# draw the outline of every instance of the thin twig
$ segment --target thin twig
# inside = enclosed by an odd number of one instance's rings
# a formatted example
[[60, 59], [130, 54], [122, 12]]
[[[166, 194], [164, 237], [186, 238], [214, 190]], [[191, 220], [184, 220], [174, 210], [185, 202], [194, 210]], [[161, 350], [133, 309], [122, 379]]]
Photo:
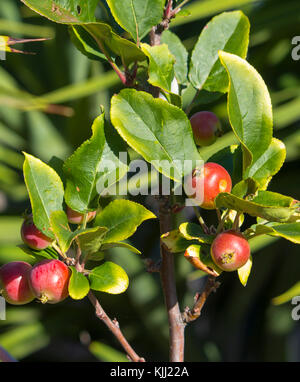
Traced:
[[175, 16], [181, 9], [183, 5], [184, 5], [189, 1], [191, 0], [185, 0], [175, 8], [174, 9], [172, 13], [172, 15], [173, 15]]
[[209, 229], [205, 223], [205, 222], [198, 210], [199, 209], [195, 206], [193, 206], [194, 211], [199, 222], [201, 226], [203, 231], [205, 232], [203, 233], [209, 234]]
[[104, 323], [113, 334], [122, 346], [126, 353], [129, 359], [134, 362], [145, 362], [145, 359], [139, 356], [133, 349], [124, 336], [120, 329], [119, 324], [116, 319], [111, 320], [103, 309], [95, 295], [90, 291], [88, 297], [95, 309], [96, 316]]
[[204, 290], [201, 294], [197, 294], [195, 297], [195, 302], [193, 308], [191, 309], [187, 307], [184, 312], [183, 315], [183, 320], [186, 324], [195, 320], [201, 315], [201, 312], [204, 305], [207, 300], [208, 296], [213, 292], [215, 292], [220, 285], [220, 282], [217, 282], [215, 277], [208, 277]]

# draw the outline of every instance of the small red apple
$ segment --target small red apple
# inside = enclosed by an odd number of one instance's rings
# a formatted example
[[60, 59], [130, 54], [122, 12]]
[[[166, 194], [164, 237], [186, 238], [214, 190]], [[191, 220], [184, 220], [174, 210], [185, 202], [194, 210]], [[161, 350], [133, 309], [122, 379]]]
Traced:
[[233, 230], [229, 230], [221, 233], [215, 238], [211, 246], [211, 255], [213, 260], [218, 267], [225, 271], [234, 271], [246, 264], [250, 256], [250, 247], [248, 242], [242, 234]]
[[216, 141], [218, 135], [221, 131], [221, 125], [220, 121], [217, 116], [213, 113], [209, 111], [202, 111], [194, 114], [190, 119], [191, 126], [193, 131], [195, 143], [199, 146], [208, 146], [212, 144]]
[[[74, 224], [82, 224], [83, 222], [84, 216], [85, 215], [76, 211], [75, 211], [69, 207], [67, 207], [67, 215], [69, 223]], [[87, 222], [89, 222], [95, 218], [97, 211], [91, 211], [93, 212], [89, 212], [87, 216]]]
[[194, 169], [190, 176], [188, 177], [187, 182], [187, 189], [195, 190], [193, 194], [189, 196], [204, 209], [215, 209], [215, 199], [218, 194], [222, 192], [231, 192], [232, 184], [231, 178], [229, 174], [224, 167], [216, 163], [210, 162], [206, 162], [202, 168], [198, 169]]
[[54, 240], [50, 238], [45, 235], [36, 227], [31, 218], [27, 219], [25, 219], [22, 225], [21, 230], [21, 236], [24, 243], [31, 248], [35, 250], [41, 250], [45, 249], [50, 246], [53, 241]]
[[3, 265], [0, 269], [0, 289], [5, 300], [9, 303], [15, 305], [19, 305], [26, 304], [32, 301], [35, 297], [31, 290], [29, 282], [29, 277], [32, 266], [26, 262], [20, 261], [12, 262]]
[[47, 303], [54, 304], [63, 301], [68, 295], [68, 287], [70, 275], [69, 269], [62, 261], [54, 259], [53, 260], [47, 259], [35, 264], [30, 273], [30, 284], [33, 292], [38, 299], [43, 303]]

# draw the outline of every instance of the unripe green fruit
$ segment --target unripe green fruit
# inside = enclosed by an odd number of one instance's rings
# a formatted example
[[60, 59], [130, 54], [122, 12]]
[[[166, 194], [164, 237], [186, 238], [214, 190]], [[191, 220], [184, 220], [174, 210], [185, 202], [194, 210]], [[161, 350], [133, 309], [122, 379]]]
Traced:
[[195, 143], [199, 146], [208, 146], [214, 143], [221, 131], [221, 125], [220, 121], [217, 116], [213, 113], [209, 111], [202, 111], [194, 114], [190, 119], [191, 126], [193, 131]]
[[213, 260], [217, 266], [221, 269], [225, 271], [234, 271], [245, 265], [248, 260], [250, 256], [250, 247], [248, 242], [242, 234], [233, 230], [229, 230], [221, 233], [215, 238], [211, 246], [211, 255]]

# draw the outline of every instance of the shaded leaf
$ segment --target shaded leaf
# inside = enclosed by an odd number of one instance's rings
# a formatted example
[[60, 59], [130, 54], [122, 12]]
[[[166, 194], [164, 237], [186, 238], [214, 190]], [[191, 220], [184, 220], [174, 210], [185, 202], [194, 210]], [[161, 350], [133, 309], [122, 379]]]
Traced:
[[202, 31], [193, 51], [191, 59], [191, 64], [189, 78], [193, 86], [197, 89], [204, 89], [215, 92], [226, 92], [228, 88], [228, 77], [220, 62], [217, 51], [222, 50], [226, 52], [233, 53], [244, 58], [246, 57], [249, 40], [249, 33], [250, 25], [247, 17], [240, 11], [234, 11], [232, 12], [225, 12], [213, 18], [205, 27]]
[[138, 42], [143, 39], [153, 26], [155, 26], [161, 22], [163, 17], [164, 4], [165, 0], [142, 0], [144, 1], [136, 0], [106, 0], [115, 19], [122, 28], [129, 32], [136, 42]]
[[62, 181], [56, 172], [50, 167], [38, 159], [24, 152], [25, 160], [23, 168], [25, 182], [30, 198], [34, 223], [40, 231], [44, 233], [47, 236], [54, 238], [54, 235], [50, 227], [50, 217], [52, 212], [63, 209], [63, 201], [64, 191]]
[[83, 213], [96, 209], [98, 205], [98, 196], [96, 186], [98, 179], [98, 168], [100, 164], [105, 143], [104, 126], [104, 113], [96, 118], [92, 127], [93, 134], [91, 138], [83, 143], [65, 162], [64, 169], [66, 180], [65, 201], [70, 208], [78, 212]]

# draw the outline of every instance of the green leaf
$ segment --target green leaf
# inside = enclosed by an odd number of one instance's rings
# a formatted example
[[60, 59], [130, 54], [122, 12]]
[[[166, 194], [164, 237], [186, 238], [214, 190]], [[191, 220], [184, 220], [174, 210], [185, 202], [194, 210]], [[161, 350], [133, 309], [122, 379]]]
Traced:
[[108, 230], [104, 238], [103, 243], [113, 243], [125, 240], [131, 236], [142, 222], [148, 219], [157, 218], [154, 214], [138, 203], [126, 200], [119, 199], [113, 201], [98, 214], [94, 222], [94, 226], [106, 227]]
[[127, 155], [123, 158], [123, 153], [127, 153], [127, 148], [125, 143], [115, 129], [109, 124], [105, 123], [104, 129], [105, 135], [105, 143], [100, 164], [99, 163], [97, 178], [98, 176], [97, 187], [97, 191], [100, 196], [108, 189], [117, 182], [124, 177], [128, 170], [127, 159]]
[[105, 144], [104, 127], [104, 113], [96, 118], [92, 127], [93, 134], [91, 138], [83, 143], [65, 162], [64, 167], [64, 171], [66, 178], [66, 183], [65, 200], [68, 206], [74, 210], [81, 213], [85, 213], [90, 210], [96, 209], [98, 205], [98, 196], [96, 186], [98, 179], [98, 167], [101, 161], [103, 149]]
[[272, 299], [272, 303], [275, 305], [280, 305], [289, 301], [294, 297], [297, 296], [299, 296], [300, 292], [300, 282], [297, 282], [296, 284], [292, 286], [292, 287], [282, 294]]
[[171, 91], [171, 86], [174, 76], [174, 68], [175, 58], [170, 52], [166, 44], [155, 46], [151, 46], [142, 42], [141, 47], [142, 50], [149, 59], [149, 67], [148, 71], [149, 73], [149, 77], [148, 81], [153, 85], [163, 89], [169, 92]]
[[89, 346], [89, 351], [98, 359], [103, 362], [129, 362], [128, 358], [121, 352], [104, 343], [93, 341]]
[[22, 2], [34, 11], [47, 18], [55, 22], [60, 23], [83, 23], [90, 22], [95, 20], [95, 10], [99, 0], [88, 0], [90, 1], [82, 0], [42, 0], [44, 1], [36, 0], [21, 0]]
[[[266, 191], [260, 191], [258, 196], [251, 201], [245, 200], [238, 197], [232, 194], [226, 193], [221, 193], [216, 197], [215, 201], [217, 208], [226, 208], [241, 212], [246, 213], [252, 216], [260, 217], [269, 221], [276, 222], [287, 222], [293, 215], [295, 208], [289, 207], [288, 204], [288, 199], [280, 194], [270, 193]], [[267, 192], [270, 197], [271, 198], [260, 196], [260, 193], [264, 193]], [[264, 201], [265, 201], [265, 204], [259, 204]], [[269, 205], [272, 203], [274, 205]]]
[[106, 227], [95, 227], [87, 229], [83, 232], [79, 233], [78, 238], [80, 245], [81, 250], [85, 253], [85, 254], [90, 255], [99, 251], [104, 239], [105, 233], [108, 231]]
[[74, 266], [70, 266], [69, 268], [71, 269], [72, 273], [70, 277], [68, 289], [69, 291], [70, 297], [75, 300], [80, 300], [84, 298], [88, 293], [90, 289], [89, 281], [88, 280], [82, 273], [78, 272]]
[[134, 43], [123, 38], [116, 34], [108, 24], [100, 22], [95, 23], [89, 23], [82, 25], [72, 25], [70, 28], [73, 41], [80, 51], [90, 58], [97, 59], [106, 59], [111, 58], [114, 60], [115, 56], [119, 56], [126, 65], [128, 65], [133, 62], [140, 61], [145, 61], [146, 57], [142, 51]]
[[187, 84], [188, 64], [188, 53], [185, 47], [177, 35], [168, 30], [163, 32], [161, 39], [161, 42], [168, 45], [169, 50], [175, 58], [175, 62], [174, 66], [175, 76], [179, 84]]
[[63, 253], [66, 253], [69, 249], [73, 241], [78, 237], [81, 246], [81, 250], [87, 253], [93, 252], [97, 252], [101, 245], [103, 236], [108, 229], [102, 227], [90, 228], [82, 228], [75, 231], [71, 231], [68, 222], [67, 214], [63, 211], [56, 211], [51, 214], [50, 222], [51, 220], [51, 227], [53, 231], [61, 249]]
[[113, 294], [118, 294], [123, 293], [127, 289], [129, 284], [129, 280], [127, 275], [125, 271], [119, 266], [111, 262], [105, 262], [105, 263], [93, 269], [89, 274], [90, 285], [91, 289], [108, 293]]
[[141, 252], [137, 249], [131, 245], [125, 242], [115, 242], [113, 243], [106, 243], [101, 246], [101, 250], [104, 251], [109, 249], [118, 247], [121, 248], [125, 248], [136, 254], [141, 254]]
[[60, 257], [59, 256], [55, 249], [51, 247], [49, 247], [44, 250], [39, 251], [30, 248], [25, 245], [18, 245], [18, 249], [19, 248], [25, 253], [31, 256], [32, 256], [38, 261], [44, 260], [45, 258], [48, 259], [57, 259]]
[[245, 174], [245, 177], [249, 177], [255, 180], [259, 186], [260, 189], [266, 189], [272, 177], [279, 171], [283, 164], [285, 160], [286, 156], [286, 151], [284, 143], [276, 138], [272, 138], [271, 144], [261, 156], [248, 168]]
[[[190, 239], [186, 239], [180, 232], [178, 229], [176, 229], [169, 232], [165, 233], [161, 235], [161, 240], [164, 245], [168, 251], [168, 252], [173, 253], [180, 253], [185, 251], [191, 244], [191, 243]], [[194, 243], [197, 244], [197, 242], [195, 239]]]
[[44, 233], [47, 236], [54, 238], [54, 235], [50, 227], [50, 217], [52, 212], [63, 209], [63, 201], [64, 191], [62, 181], [56, 172], [50, 167], [38, 159], [24, 152], [25, 158], [23, 169], [25, 182], [30, 198], [34, 223], [40, 231]]
[[251, 65], [241, 58], [235, 55], [223, 52], [219, 52], [220, 59], [227, 71], [229, 77], [228, 108], [228, 112], [230, 123], [235, 134], [241, 143], [243, 148], [244, 156], [243, 167], [244, 171], [252, 164], [256, 162], [265, 152], [271, 143], [272, 137], [272, 127], [273, 123], [272, 114], [272, 106], [268, 90], [263, 80], [256, 70]]
[[165, 0], [142, 0], [144, 1], [136, 0], [106, 0], [114, 17], [118, 24], [124, 29], [129, 32], [136, 42], [141, 41], [151, 29], [162, 21]]
[[216, 273], [216, 276], [221, 274], [222, 270], [215, 264], [210, 254], [209, 247], [209, 246], [202, 245], [196, 244], [191, 244], [187, 249], [184, 256], [195, 268], [205, 271], [207, 273], [212, 274]]
[[246, 286], [251, 270], [252, 266], [252, 256], [250, 256], [250, 257], [244, 266], [243, 266], [237, 270], [239, 279], [242, 285], [245, 286]]
[[[166, 176], [175, 180], [181, 182], [183, 176], [192, 171], [196, 166], [196, 162], [201, 159], [194, 142], [192, 130], [188, 119], [185, 113], [178, 108], [162, 100], [153, 98], [150, 94], [132, 89], [126, 89], [112, 97], [111, 118], [112, 123], [124, 140], [136, 151], [143, 156], [145, 160], [152, 163], [157, 170]], [[185, 165], [187, 160], [193, 167], [188, 169]]]
[[202, 229], [201, 229], [200, 225], [192, 223], [184, 222], [186, 223], [182, 223], [179, 227], [179, 231], [185, 239], [190, 240], [196, 240], [200, 242], [201, 243], [211, 244], [214, 239], [214, 236], [210, 235], [204, 234]]
[[250, 26], [248, 18], [240, 11], [234, 11], [232, 12], [225, 12], [213, 18], [202, 31], [193, 51], [191, 59], [191, 64], [189, 76], [192, 85], [197, 89], [205, 89], [211, 91], [226, 92], [228, 88], [228, 77], [220, 62], [217, 52], [221, 50], [246, 58], [249, 40], [249, 32]]
[[258, 234], [266, 234], [277, 237], [281, 237], [296, 244], [300, 244], [300, 223], [295, 222], [297, 223], [289, 223], [281, 224], [269, 223], [262, 225], [263, 224], [258, 224], [250, 228], [254, 229], [255, 233]]

